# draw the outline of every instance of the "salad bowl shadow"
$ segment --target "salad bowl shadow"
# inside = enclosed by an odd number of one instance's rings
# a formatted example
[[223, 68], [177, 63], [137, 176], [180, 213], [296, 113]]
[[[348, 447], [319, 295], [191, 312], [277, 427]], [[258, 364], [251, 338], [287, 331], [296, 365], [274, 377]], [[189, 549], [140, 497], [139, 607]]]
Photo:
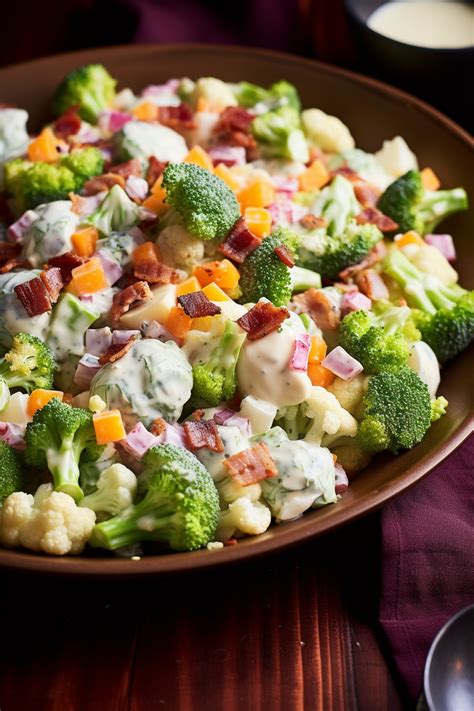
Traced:
[[[359, 146], [368, 151], [376, 151], [385, 139], [401, 134], [418, 156], [421, 166], [430, 166], [448, 187], [463, 185], [474, 201], [474, 181], [472, 169], [472, 149], [469, 135], [447, 118], [417, 99], [374, 80], [315, 62], [278, 53], [245, 48], [198, 45], [148, 45], [104, 48], [61, 55], [0, 69], [0, 100], [29, 110], [31, 130], [48, 118], [48, 108], [53, 90], [63, 76], [77, 66], [93, 62], [102, 62], [121, 84], [135, 89], [176, 76], [198, 77], [218, 74], [223, 80], [234, 81], [244, 79], [266, 85], [283, 77], [298, 86], [304, 106], [316, 106], [341, 118], [350, 128]], [[244, 539], [234, 546], [188, 553], [143, 556], [139, 559], [85, 555], [79, 557], [57, 558], [0, 549], [0, 566], [52, 574], [87, 575], [101, 577], [170, 574], [232, 563], [282, 549], [335, 529], [375, 509], [415, 484], [454, 450], [474, 429], [473, 401], [474, 383], [473, 352], [472, 348], [443, 368], [440, 391], [449, 401], [448, 414], [433, 424], [422, 443], [397, 457], [377, 456], [367, 469], [355, 478], [338, 503], [307, 513], [298, 520], [272, 527], [264, 535]], [[473, 250], [474, 212], [461, 213], [443, 224], [443, 230], [455, 235], [460, 281], [467, 287], [474, 288]]]

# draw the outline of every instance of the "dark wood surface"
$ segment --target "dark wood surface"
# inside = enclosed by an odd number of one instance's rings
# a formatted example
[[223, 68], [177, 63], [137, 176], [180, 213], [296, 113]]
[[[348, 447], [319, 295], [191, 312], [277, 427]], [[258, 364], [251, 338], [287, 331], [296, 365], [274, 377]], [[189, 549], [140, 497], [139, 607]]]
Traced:
[[43, 577], [4, 572], [0, 576], [1, 649], [0, 670], [0, 711], [114, 711], [160, 709], [183, 711], [267, 711], [358, 711], [399, 711], [404, 705], [384, 656], [383, 641], [378, 636], [376, 623], [378, 518], [374, 515], [339, 532], [293, 550], [253, 562], [187, 576], [107, 582]]

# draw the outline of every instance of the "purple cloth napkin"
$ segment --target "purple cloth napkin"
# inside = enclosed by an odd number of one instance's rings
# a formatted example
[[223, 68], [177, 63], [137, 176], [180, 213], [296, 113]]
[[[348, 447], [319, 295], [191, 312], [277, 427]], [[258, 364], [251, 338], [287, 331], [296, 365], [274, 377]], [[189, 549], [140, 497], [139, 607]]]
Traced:
[[470, 436], [452, 455], [414, 488], [385, 507], [382, 512], [382, 592], [380, 606], [380, 621], [387, 637], [399, 671], [413, 700], [421, 691], [424, 665], [429, 648], [437, 632], [453, 614], [474, 601], [474, 435]]

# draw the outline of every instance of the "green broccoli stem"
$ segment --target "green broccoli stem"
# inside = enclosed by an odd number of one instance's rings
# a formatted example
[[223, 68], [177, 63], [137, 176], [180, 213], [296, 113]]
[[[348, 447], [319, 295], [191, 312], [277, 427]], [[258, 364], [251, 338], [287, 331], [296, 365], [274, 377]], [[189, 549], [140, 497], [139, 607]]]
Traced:
[[416, 210], [418, 217], [424, 222], [424, 232], [428, 233], [435, 229], [438, 223], [443, 219], [456, 212], [467, 209], [468, 204], [466, 192], [463, 188], [456, 188], [449, 190], [429, 191], [425, 191], [421, 201], [417, 206]]
[[290, 272], [292, 288], [293, 292], [300, 292], [305, 291], [311, 288], [321, 288], [321, 276], [316, 272], [302, 267], [294, 266]]
[[231, 321], [227, 321], [223, 334], [218, 344], [212, 353], [207, 363], [201, 367], [212, 375], [216, 373], [223, 376], [222, 399], [227, 400], [231, 399], [235, 392], [236, 387], [235, 376], [235, 371], [239, 354], [246, 336], [245, 332], [237, 325]]
[[60, 450], [50, 449], [46, 452], [46, 459], [48, 468], [52, 474], [56, 490], [71, 495], [76, 501], [83, 497], [82, 490], [78, 483], [80, 474], [77, 453], [73, 441], [73, 437], [63, 440]]

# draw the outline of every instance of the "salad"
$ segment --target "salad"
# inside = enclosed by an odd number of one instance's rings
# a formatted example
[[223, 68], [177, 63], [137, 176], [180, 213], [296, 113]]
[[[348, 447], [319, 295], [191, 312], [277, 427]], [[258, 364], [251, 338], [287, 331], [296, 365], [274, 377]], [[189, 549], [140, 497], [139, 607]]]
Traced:
[[466, 348], [474, 337], [474, 295], [458, 284], [452, 236], [434, 231], [446, 216], [468, 207], [463, 187], [443, 187], [431, 167], [422, 167], [402, 137], [391, 138], [373, 155], [357, 147], [347, 125], [317, 108], [302, 109], [296, 87], [282, 80], [266, 88], [244, 81], [233, 84], [212, 77], [173, 79], [142, 91], [116, 90], [116, 82], [102, 65], [88, 65], [68, 74], [53, 95], [52, 121], [30, 136], [27, 111], [14, 107], [0, 107], [0, 544], [56, 555], [79, 554], [88, 546], [134, 556], [166, 549], [185, 551], [236, 544], [242, 537], [263, 534], [271, 525], [296, 519], [311, 509], [336, 503], [354, 476], [379, 452], [399, 453], [418, 444], [449, 404], [438, 392], [441, 366]]

